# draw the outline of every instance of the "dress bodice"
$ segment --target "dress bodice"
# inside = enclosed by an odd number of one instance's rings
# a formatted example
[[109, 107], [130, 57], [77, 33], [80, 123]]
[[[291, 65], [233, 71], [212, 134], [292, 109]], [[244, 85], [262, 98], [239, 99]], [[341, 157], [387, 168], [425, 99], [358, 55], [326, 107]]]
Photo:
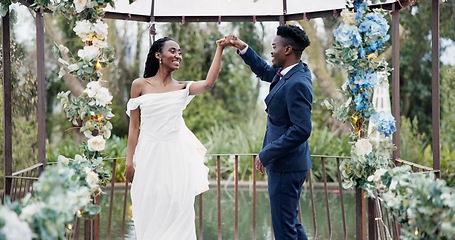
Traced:
[[136, 98], [132, 98], [128, 101], [126, 113], [129, 115], [130, 111], [139, 107], [141, 111], [140, 122], [140, 139], [145, 137], [149, 140], [163, 141], [175, 139], [182, 128], [186, 128], [182, 115], [183, 111], [194, 96], [189, 94], [189, 88], [192, 82], [189, 82], [185, 89], [161, 93], [150, 93], [142, 95]]

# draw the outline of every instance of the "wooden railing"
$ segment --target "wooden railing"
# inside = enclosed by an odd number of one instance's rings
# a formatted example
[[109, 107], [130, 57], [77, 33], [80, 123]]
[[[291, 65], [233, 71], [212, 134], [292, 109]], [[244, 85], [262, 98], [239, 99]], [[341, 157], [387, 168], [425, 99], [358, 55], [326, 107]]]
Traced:
[[[268, 205], [264, 199], [258, 201], [258, 195], [267, 191], [266, 176], [258, 173], [254, 167], [254, 154], [213, 154], [207, 156], [207, 165], [213, 166], [210, 172], [211, 180], [210, 191], [197, 196], [195, 204], [196, 211], [196, 227], [199, 240], [208, 239], [273, 239], [273, 232], [268, 208], [266, 213], [258, 211], [258, 205]], [[355, 223], [356, 213], [354, 206], [354, 192], [342, 189], [341, 174], [339, 170], [340, 163], [347, 157], [312, 155], [314, 169], [308, 172], [307, 180], [303, 187], [300, 205], [299, 217], [310, 239], [354, 239], [359, 228], [367, 228]], [[87, 220], [75, 219], [72, 230], [66, 239], [128, 239], [127, 235], [133, 234], [129, 198], [130, 183], [115, 183], [115, 174], [118, 170], [119, 162], [125, 161], [125, 157], [114, 159], [105, 159], [107, 167], [111, 168], [112, 180], [107, 188], [103, 190], [103, 195], [96, 197], [94, 201], [105, 206], [100, 215], [94, 219]], [[372, 208], [367, 209], [371, 212], [370, 223], [375, 228], [369, 228], [368, 239], [374, 239], [388, 234], [394, 239], [399, 239], [399, 226], [382, 205], [380, 201], [371, 201]], [[13, 180], [10, 199], [17, 200], [29, 192], [33, 194], [33, 182], [36, 181], [42, 164], [38, 164], [5, 177]], [[213, 198], [216, 202], [216, 217], [211, 218], [211, 224], [216, 222], [216, 228], [207, 225], [208, 219], [203, 218], [210, 211], [209, 206], [213, 204]], [[241, 193], [249, 196], [247, 207], [241, 208], [239, 205]], [[233, 199], [232, 205], [226, 207], [222, 199], [227, 196]], [[247, 236], [243, 235], [240, 229], [250, 228], [251, 234]], [[432, 169], [421, 166], [411, 165], [423, 171], [431, 171]], [[114, 194], [122, 194], [121, 198], [114, 198]], [[121, 213], [115, 212], [114, 208], [121, 208]], [[405, 161], [400, 160], [400, 164], [409, 164]], [[347, 197], [353, 200], [346, 202]]]

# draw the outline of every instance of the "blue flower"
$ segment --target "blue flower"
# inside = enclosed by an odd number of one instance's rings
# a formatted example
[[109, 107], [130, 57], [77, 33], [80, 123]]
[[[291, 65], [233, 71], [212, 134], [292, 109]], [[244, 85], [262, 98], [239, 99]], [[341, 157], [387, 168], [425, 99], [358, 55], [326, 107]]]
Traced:
[[384, 111], [380, 111], [372, 115], [370, 119], [371, 123], [375, 124], [377, 127], [378, 132], [382, 133], [383, 134], [387, 137], [393, 134], [396, 130], [395, 122], [395, 118], [389, 113]]
[[354, 2], [354, 6], [356, 10], [356, 14], [355, 19], [356, 21], [360, 21], [365, 14], [368, 9], [368, 3], [366, 2], [356, 2], [358, 1]]
[[352, 46], [356, 47], [360, 46], [361, 41], [361, 37], [357, 27], [356, 26], [344, 25], [340, 25], [334, 32], [334, 36], [337, 42], [339, 42], [342, 46], [343, 47], [347, 48]]
[[364, 57], [366, 53], [365, 54], [365, 49], [362, 47], [361, 46], [358, 50], [359, 54], [359, 58], [363, 58]]
[[374, 40], [382, 39], [386, 39], [386, 37], [388, 41], [387, 33], [389, 28], [389, 26], [386, 19], [380, 14], [376, 13], [369, 13], [365, 15], [365, 20], [360, 23], [359, 27], [359, 31], [366, 34], [367, 37]]
[[382, 46], [382, 41], [380, 40], [373, 40], [372, 42], [371, 40], [370, 47], [372, 51], [374, 51], [381, 48]]

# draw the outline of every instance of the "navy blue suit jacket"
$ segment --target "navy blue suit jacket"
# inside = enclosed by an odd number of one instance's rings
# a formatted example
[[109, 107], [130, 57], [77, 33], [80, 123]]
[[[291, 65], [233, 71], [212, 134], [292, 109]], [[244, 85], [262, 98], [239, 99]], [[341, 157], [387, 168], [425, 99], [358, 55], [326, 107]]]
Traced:
[[259, 154], [260, 159], [263, 165], [268, 169], [279, 172], [290, 172], [307, 170], [312, 167], [309, 148], [307, 140], [310, 136], [312, 127], [311, 118], [311, 111], [313, 99], [313, 91], [312, 87], [311, 74], [306, 64], [300, 62], [284, 75], [280, 81], [277, 71], [282, 69], [274, 68], [268, 65], [252, 48], [248, 47], [248, 50], [240, 56], [256, 75], [263, 81], [271, 82], [271, 89], [265, 101], [267, 107], [266, 111], [268, 115], [266, 132], [263, 144], [263, 148]]

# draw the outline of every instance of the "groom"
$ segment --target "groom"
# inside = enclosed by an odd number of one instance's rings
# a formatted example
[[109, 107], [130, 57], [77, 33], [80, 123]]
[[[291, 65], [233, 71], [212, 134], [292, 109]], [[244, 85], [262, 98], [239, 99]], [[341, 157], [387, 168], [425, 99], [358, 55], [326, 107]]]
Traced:
[[302, 187], [307, 175], [307, 171], [312, 167], [308, 142], [312, 128], [311, 117], [311, 111], [313, 96], [311, 74], [306, 64], [300, 61], [303, 50], [310, 44], [308, 37], [300, 27], [287, 25], [277, 27], [277, 35], [272, 42], [272, 66], [268, 65], [258, 54], [243, 41], [234, 36], [228, 36], [229, 43], [237, 48], [238, 53], [244, 61], [261, 80], [270, 82], [270, 91], [265, 100], [268, 117], [266, 131], [262, 149], [255, 161], [256, 168], [264, 174], [264, 166], [268, 176], [268, 187], [273, 227], [276, 240], [297, 240], [307, 239], [304, 229], [298, 219], [298, 205]]

